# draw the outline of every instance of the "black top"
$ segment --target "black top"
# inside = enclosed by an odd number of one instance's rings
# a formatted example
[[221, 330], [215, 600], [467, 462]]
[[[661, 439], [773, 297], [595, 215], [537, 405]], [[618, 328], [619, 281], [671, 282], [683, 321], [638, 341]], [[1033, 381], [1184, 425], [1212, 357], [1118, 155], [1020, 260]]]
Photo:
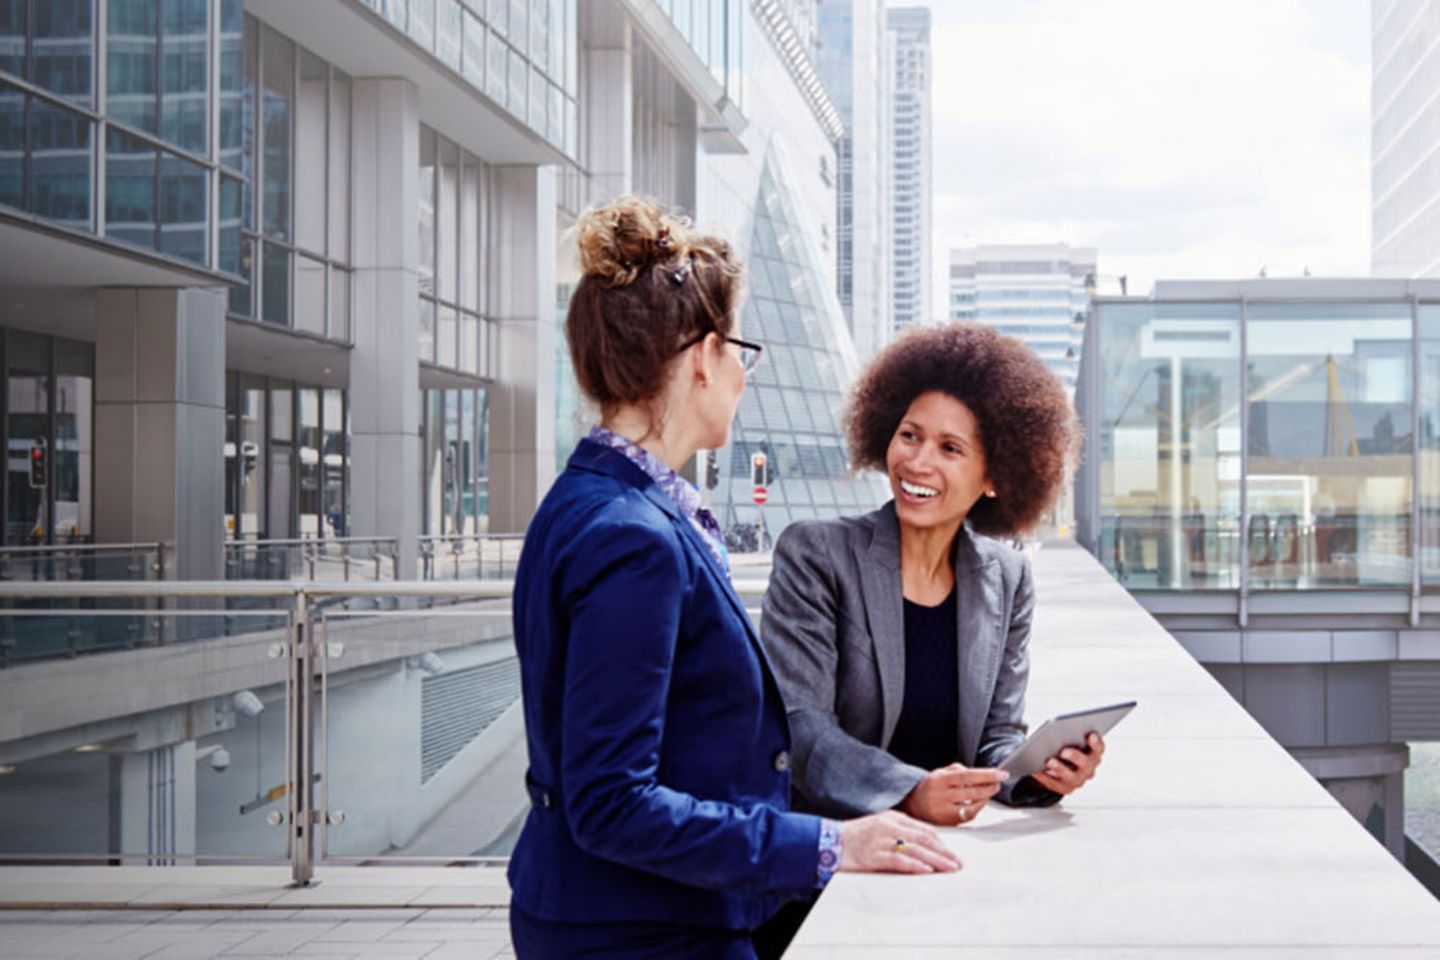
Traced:
[[941, 604], [932, 608], [904, 600], [905, 679], [902, 709], [888, 749], [898, 759], [928, 771], [959, 761], [958, 736], [959, 697], [958, 672], [957, 593], [953, 589]]

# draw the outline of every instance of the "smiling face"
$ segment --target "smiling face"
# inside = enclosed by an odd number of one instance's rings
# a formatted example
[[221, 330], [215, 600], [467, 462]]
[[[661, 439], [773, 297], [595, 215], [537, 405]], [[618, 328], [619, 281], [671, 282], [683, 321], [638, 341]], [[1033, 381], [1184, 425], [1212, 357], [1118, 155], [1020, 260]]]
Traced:
[[910, 403], [887, 449], [886, 464], [900, 524], [917, 527], [959, 525], [980, 497], [990, 490], [978, 419], [964, 403], [937, 390], [921, 394]]

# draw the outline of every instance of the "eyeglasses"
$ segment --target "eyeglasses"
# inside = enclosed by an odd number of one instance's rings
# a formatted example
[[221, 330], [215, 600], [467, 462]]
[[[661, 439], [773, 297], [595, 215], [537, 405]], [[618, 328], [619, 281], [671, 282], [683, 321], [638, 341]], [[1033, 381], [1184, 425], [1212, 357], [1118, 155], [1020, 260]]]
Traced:
[[[728, 336], [723, 336], [722, 340], [740, 347], [739, 359], [744, 372], [747, 377], [757, 369], [764, 349], [762, 345], [752, 342]], [[712, 331], [706, 331], [690, 339], [680, 346], [676, 353], [683, 352], [704, 340]]]

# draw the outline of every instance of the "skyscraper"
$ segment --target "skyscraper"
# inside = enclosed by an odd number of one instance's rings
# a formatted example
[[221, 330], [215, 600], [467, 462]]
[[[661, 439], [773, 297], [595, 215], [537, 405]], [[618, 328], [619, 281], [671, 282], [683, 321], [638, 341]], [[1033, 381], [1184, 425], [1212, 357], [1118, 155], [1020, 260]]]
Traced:
[[932, 321], [930, 249], [931, 219], [931, 88], [930, 11], [927, 7], [900, 7], [887, 10], [887, 69], [892, 80], [890, 142], [892, 177], [891, 229], [892, 243], [893, 328]]
[[1061, 379], [1073, 396], [1083, 337], [1083, 323], [1076, 324], [1076, 316], [1086, 313], [1088, 302], [1085, 279], [1096, 271], [1096, 249], [1055, 244], [1047, 245], [990, 245], [951, 249], [949, 319], [983, 323], [1027, 343]]
[[1388, 277], [1440, 277], [1440, 123], [1440, 107], [1433, 95], [1440, 87], [1440, 58], [1432, 55], [1433, 37], [1440, 28], [1440, 1], [1406, 2], [1399, 0], [1375, 0], [1372, 5], [1371, 167], [1372, 171], [1372, 274]]
[[837, 292], [860, 358], [866, 359], [887, 342], [893, 330], [888, 226], [890, 221], [889, 122], [889, 73], [886, 69], [883, 0], [821, 0], [819, 7], [819, 72], [845, 124], [845, 133], [837, 144]]

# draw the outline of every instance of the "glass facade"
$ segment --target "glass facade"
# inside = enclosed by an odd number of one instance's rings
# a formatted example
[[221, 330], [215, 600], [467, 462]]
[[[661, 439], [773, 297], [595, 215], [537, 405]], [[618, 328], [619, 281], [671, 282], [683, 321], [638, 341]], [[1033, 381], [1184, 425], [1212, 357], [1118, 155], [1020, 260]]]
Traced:
[[[349, 199], [351, 83], [347, 76], [243, 13], [243, 0], [0, 0], [0, 204], [48, 221], [235, 276], [243, 282], [231, 289], [231, 313], [342, 341], [349, 338], [350, 278]], [[97, 82], [94, 63], [104, 61], [103, 78]], [[218, 90], [210, 68], [217, 58]]]
[[1094, 486], [1094, 546], [1103, 563], [1130, 588], [1282, 590], [1409, 586], [1418, 574], [1431, 583], [1440, 573], [1440, 526], [1435, 498], [1422, 492], [1416, 516], [1415, 492], [1437, 489], [1436, 418], [1440, 411], [1440, 305], [1358, 300], [1348, 301], [1101, 302], [1086, 334], [1086, 356], [1077, 400], [1087, 427], [1087, 473]]
[[429, 128], [421, 127], [419, 178], [419, 279], [420, 301], [419, 353], [421, 362], [486, 379], [493, 375], [495, 327], [484, 313], [489, 207], [487, 200], [488, 174], [484, 164]]
[[230, 313], [334, 340], [349, 340], [352, 269], [350, 229], [351, 78], [303, 48], [253, 19], [244, 20], [243, 45], [222, 58], [222, 73], [231, 72], [243, 77], [239, 96], [222, 103], [222, 158], [227, 167], [220, 179], [219, 240], [223, 268], [247, 281], [231, 289]]
[[[217, 251], [209, 240], [213, 204], [219, 199], [232, 219], [238, 215], [237, 184], [221, 178], [220, 198], [213, 196], [217, 166], [238, 159], [237, 102], [241, 96], [242, 0], [0, 0], [0, 204], [66, 227], [96, 234], [196, 265], [240, 273], [236, 238], [224, 235]], [[221, 147], [217, 157], [211, 144], [212, 104], [220, 103]], [[222, 66], [218, 91], [211, 88], [211, 48], [217, 50]], [[103, 185], [105, 200], [97, 204], [97, 188]]]
[[[802, 252], [805, 241], [790, 198], [768, 164], [762, 175], [747, 263], [749, 288], [742, 315], [742, 336], [765, 345], [764, 355], [743, 396], [732, 430], [730, 447], [718, 452], [718, 480], [713, 495], [714, 509], [734, 549], [754, 550], [795, 520], [868, 512], [888, 499], [885, 484], [878, 475], [851, 476], [839, 418], [849, 380], [831, 328], [844, 321], [828, 315], [817, 272], [809, 267]], [[765, 453], [769, 464], [768, 503], [761, 508], [753, 503], [752, 454]]]
[[715, 79], [725, 87], [727, 97], [743, 109], [743, 31], [744, 0], [657, 0], [657, 5], [663, 10], [694, 52], [705, 64]]
[[[3, 546], [92, 542], [93, 534], [93, 450], [94, 351], [91, 344], [0, 327], [0, 368], [5, 372], [5, 389], [0, 398], [0, 415], [7, 443], [7, 466], [2, 479], [5, 516]], [[38, 472], [32, 469], [31, 460], [38, 457], [44, 465]]]
[[553, 146], [573, 158], [578, 152], [578, 0], [359, 0], [412, 41]]
[[484, 389], [434, 389], [424, 391], [423, 456], [422, 460], [423, 534], [435, 536], [484, 534], [488, 527], [488, 457], [487, 438], [488, 396]]
[[349, 528], [349, 413], [345, 391], [230, 371], [226, 385], [225, 493], [226, 533], [230, 540], [247, 540], [345, 537]]

